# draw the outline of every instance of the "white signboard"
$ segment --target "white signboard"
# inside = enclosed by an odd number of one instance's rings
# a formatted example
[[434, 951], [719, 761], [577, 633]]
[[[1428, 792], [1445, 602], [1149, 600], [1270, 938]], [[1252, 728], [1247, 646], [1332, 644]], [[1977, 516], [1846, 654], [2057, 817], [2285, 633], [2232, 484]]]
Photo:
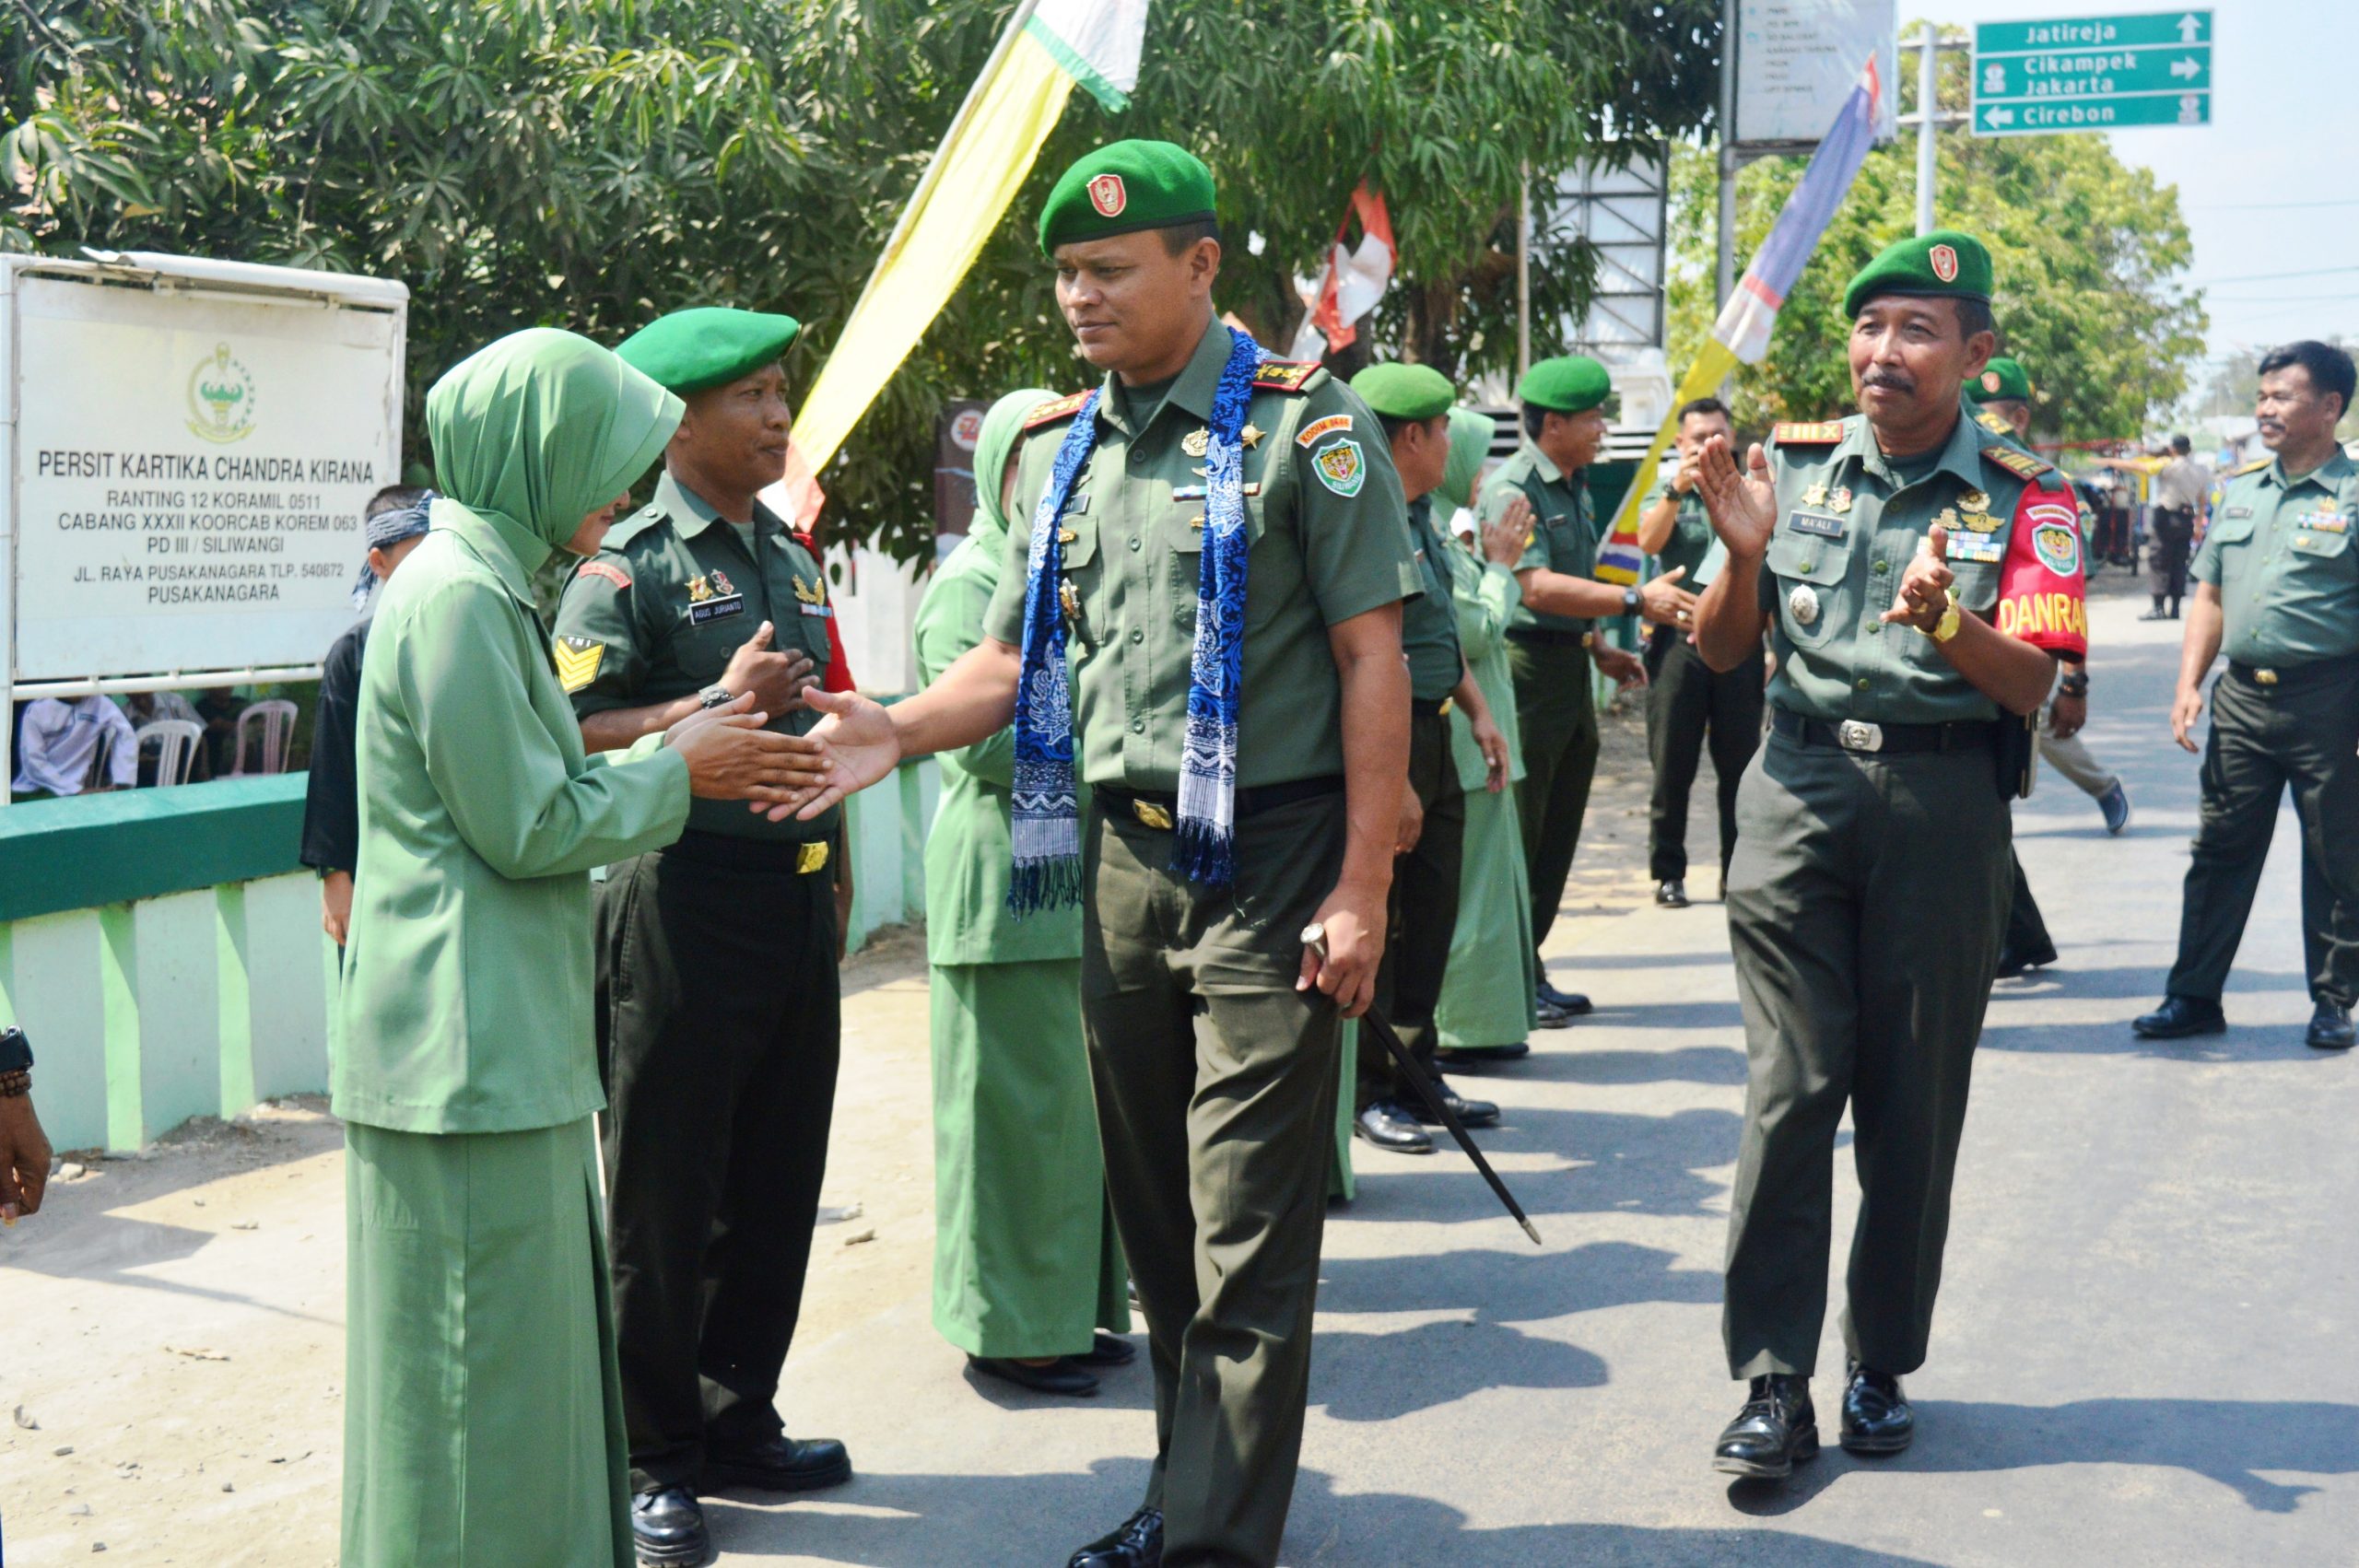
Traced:
[[1741, 153], [1806, 150], [1821, 140], [1872, 54], [1878, 59], [1883, 95], [1875, 138], [1882, 143], [1895, 135], [1896, 75], [1895, 0], [1738, 0], [1737, 83], [1734, 142]]
[[[194, 279], [146, 280], [92, 267], [54, 277], [19, 271], [13, 290], [17, 424], [14, 444], [15, 682], [312, 665], [354, 618], [347, 594], [365, 549], [360, 513], [370, 494], [399, 476], [404, 315], [398, 287], [349, 279], [397, 302], [364, 308], [265, 282], [212, 288]], [[215, 265], [213, 272], [300, 281], [317, 275]]]

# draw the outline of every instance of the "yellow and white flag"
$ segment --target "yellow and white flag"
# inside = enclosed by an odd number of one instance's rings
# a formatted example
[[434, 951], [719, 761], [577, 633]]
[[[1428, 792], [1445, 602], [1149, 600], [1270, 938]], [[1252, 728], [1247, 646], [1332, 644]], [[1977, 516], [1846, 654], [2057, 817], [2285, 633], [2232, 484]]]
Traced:
[[998, 225], [1077, 84], [1110, 111], [1123, 110], [1137, 81], [1148, 0], [1030, 0], [1018, 8], [931, 161], [794, 424], [793, 443], [808, 474], [817, 475], [934, 319]]

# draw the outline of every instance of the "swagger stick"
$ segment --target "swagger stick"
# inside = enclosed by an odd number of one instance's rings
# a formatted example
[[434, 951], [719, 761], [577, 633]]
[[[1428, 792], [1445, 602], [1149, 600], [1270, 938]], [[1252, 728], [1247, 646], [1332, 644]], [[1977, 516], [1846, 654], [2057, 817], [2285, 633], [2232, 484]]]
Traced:
[[[1439, 1095], [1431, 1073], [1416, 1060], [1381, 1013], [1371, 1005], [1358, 1022], [1372, 1031], [1440, 1124], [1444, 1126], [1535, 1246], [1543, 1246], [1541, 1235], [1504, 1182], [1472, 1139], [1470, 1133]], [[1328, 954], [1323, 925], [1314, 922], [1302, 931], [1302, 943], [1319, 954], [1323, 965]]]

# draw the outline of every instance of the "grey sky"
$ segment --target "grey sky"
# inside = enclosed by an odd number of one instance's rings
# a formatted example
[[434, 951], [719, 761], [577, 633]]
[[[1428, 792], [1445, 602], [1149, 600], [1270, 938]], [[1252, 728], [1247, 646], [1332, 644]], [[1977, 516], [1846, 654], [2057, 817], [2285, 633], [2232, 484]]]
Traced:
[[[2204, 290], [2212, 353], [2310, 336], [2359, 337], [2359, 186], [2345, 177], [2359, 134], [2359, 92], [2347, 67], [2359, 57], [2359, 5], [2348, 0], [2209, 0], [2215, 33], [2213, 123], [2206, 127], [2106, 132], [2122, 161], [2152, 169], [2160, 181], [2176, 184], [2195, 240], [2189, 282]], [[1942, 24], [2159, 12], [2168, 8], [2149, 0], [2100, 0], [2083, 6], [2053, 0], [1901, 0], [1904, 37], [1924, 18]]]

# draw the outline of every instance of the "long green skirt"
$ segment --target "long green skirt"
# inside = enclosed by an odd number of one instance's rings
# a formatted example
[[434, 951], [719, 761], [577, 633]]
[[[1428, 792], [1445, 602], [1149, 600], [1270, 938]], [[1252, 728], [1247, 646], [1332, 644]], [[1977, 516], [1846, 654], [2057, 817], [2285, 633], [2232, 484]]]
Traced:
[[1515, 791], [1511, 789], [1496, 793], [1479, 790], [1467, 793], [1459, 917], [1437, 1013], [1438, 1044], [1457, 1049], [1522, 1043], [1538, 1024], [1534, 1002], [1536, 985], [1529, 884]]
[[1096, 1328], [1128, 1331], [1127, 1273], [1108, 1203], [1089, 1066], [1081, 1022], [1078, 960], [1053, 960], [988, 965], [933, 965], [931, 981], [936, 1201], [933, 1321], [953, 1345], [979, 1356], [1037, 1358], [1087, 1352]]
[[347, 1123], [347, 1352], [342, 1568], [581, 1568], [634, 1562], [627, 1516], [628, 1452], [616, 1358], [593, 1121], [502, 1134], [428, 1135]]

